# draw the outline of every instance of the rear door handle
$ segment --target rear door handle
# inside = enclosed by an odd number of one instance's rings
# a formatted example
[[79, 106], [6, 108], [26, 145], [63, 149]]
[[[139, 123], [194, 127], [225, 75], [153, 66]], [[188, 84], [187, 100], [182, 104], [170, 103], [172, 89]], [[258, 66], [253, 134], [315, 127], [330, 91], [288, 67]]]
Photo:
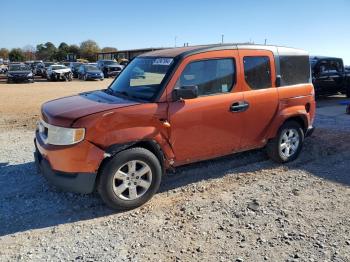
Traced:
[[241, 101], [233, 103], [230, 107], [230, 111], [233, 112], [242, 112], [246, 111], [249, 107], [249, 103], [245, 101]]

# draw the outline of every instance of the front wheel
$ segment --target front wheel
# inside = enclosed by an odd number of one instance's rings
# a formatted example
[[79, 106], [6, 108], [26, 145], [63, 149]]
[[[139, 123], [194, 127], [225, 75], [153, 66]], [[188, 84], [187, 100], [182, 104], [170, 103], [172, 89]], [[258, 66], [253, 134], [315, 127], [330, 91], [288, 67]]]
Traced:
[[267, 153], [272, 160], [279, 163], [284, 163], [289, 162], [295, 160], [300, 153], [303, 144], [304, 138], [304, 133], [302, 128], [298, 122], [294, 121], [288, 121], [282, 125], [278, 132], [277, 136], [269, 141], [267, 145]]
[[129, 210], [140, 206], [147, 202], [158, 190], [161, 182], [162, 169], [159, 161], [153, 153], [143, 148], [130, 148], [119, 153], [109, 160], [101, 170], [98, 186], [98, 191], [105, 203], [110, 207], [116, 210]]

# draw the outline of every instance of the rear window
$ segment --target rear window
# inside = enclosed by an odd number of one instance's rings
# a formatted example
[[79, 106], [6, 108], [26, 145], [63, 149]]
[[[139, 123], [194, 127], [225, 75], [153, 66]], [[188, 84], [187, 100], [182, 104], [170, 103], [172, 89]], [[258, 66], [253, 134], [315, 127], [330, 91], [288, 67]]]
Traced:
[[272, 86], [271, 79], [271, 70], [269, 57], [265, 56], [247, 56], [243, 58], [245, 80], [251, 89], [255, 90], [258, 89], [270, 88]]
[[282, 86], [289, 85], [294, 85], [298, 84], [307, 83], [310, 81], [310, 64], [309, 57], [307, 56], [280, 56], [280, 64], [281, 82]]

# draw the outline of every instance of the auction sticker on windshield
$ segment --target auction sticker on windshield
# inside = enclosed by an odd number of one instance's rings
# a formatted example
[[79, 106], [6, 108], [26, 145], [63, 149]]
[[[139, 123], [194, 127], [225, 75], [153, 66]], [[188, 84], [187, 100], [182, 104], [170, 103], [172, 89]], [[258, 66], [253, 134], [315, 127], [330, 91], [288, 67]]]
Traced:
[[158, 58], [154, 60], [152, 65], [160, 65], [169, 66], [173, 61], [173, 59], [171, 58]]

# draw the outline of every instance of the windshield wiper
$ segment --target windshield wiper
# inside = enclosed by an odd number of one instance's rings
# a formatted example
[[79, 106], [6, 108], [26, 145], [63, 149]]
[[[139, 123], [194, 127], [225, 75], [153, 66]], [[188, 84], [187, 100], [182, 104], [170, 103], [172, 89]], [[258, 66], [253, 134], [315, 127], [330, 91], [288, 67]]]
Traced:
[[119, 96], [118, 95], [123, 97], [126, 98], [139, 100], [143, 100], [143, 101], [145, 100], [141, 97], [133, 95], [125, 91], [116, 91], [109, 87], [104, 91], [107, 93], [115, 96]]
[[112, 88], [108, 87], [109, 88], [105, 89], [105, 92], [109, 94], [114, 95], [114, 90]]

